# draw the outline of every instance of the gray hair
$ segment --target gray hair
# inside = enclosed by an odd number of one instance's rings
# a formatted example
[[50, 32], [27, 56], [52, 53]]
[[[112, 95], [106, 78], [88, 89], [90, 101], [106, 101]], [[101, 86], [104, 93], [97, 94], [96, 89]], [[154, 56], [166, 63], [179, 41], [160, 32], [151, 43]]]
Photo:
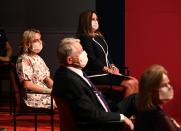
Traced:
[[57, 50], [57, 54], [59, 61], [61, 65], [66, 65], [67, 63], [66, 58], [71, 55], [72, 51], [72, 45], [75, 43], [80, 43], [80, 40], [75, 38], [73, 38], [69, 37], [71, 38], [66, 38], [62, 39], [59, 45], [58, 46]]

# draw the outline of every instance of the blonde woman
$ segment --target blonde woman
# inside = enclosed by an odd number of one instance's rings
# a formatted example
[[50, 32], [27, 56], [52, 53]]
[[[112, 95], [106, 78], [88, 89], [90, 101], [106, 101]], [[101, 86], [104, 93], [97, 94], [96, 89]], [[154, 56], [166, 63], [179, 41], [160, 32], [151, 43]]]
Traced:
[[[20, 46], [20, 55], [17, 60], [16, 67], [18, 76], [20, 81], [25, 89], [33, 92], [46, 93], [51, 93], [53, 84], [53, 80], [50, 77], [50, 73], [49, 69], [42, 58], [37, 54], [41, 52], [41, 51], [43, 47], [41, 37], [40, 31], [36, 29], [28, 29], [23, 33], [22, 38], [22, 40]], [[30, 107], [39, 108], [50, 108], [51, 106], [51, 102], [50, 95], [44, 94], [32, 94], [28, 93], [26, 98], [24, 98], [26, 105]]]

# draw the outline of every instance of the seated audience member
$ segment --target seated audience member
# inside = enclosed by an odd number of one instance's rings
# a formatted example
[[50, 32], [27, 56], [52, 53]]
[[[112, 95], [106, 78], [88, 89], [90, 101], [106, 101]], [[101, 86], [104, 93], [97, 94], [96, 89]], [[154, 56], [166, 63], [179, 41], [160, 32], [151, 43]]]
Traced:
[[12, 46], [11, 45], [8, 41], [6, 37], [6, 35], [4, 29], [2, 29], [1, 25], [0, 27], [0, 73], [8, 73], [10, 69], [9, 63], [7, 62], [10, 62], [13, 52]]
[[124, 92], [123, 96], [125, 97], [138, 92], [138, 80], [133, 77], [129, 77], [129, 79], [125, 79], [125, 77], [120, 74], [119, 70], [113, 62], [111, 58], [110, 53], [108, 46], [108, 44], [105, 39], [99, 28], [99, 24], [98, 17], [95, 11], [87, 11], [82, 13], [79, 17], [79, 23], [77, 33], [77, 37], [81, 40], [81, 44], [83, 48], [87, 53], [89, 61], [85, 68], [83, 70], [90, 76], [93, 83], [97, 85], [102, 84], [121, 85], [119, 84], [123, 85], [120, 87]]
[[0, 27], [0, 62], [9, 62], [12, 56], [13, 52], [12, 46], [11, 45], [8, 41], [6, 37], [5, 31], [1, 28], [3, 27]]
[[[8, 74], [10, 73], [11, 65], [9, 62], [10, 62], [13, 52], [12, 46], [11, 45], [8, 41], [6, 37], [5, 31], [4, 30], [1, 26], [0, 24], [0, 75], [4, 74]], [[0, 97], [2, 94], [2, 79], [1, 77], [0, 84]], [[1, 99], [0, 102], [2, 101]]]
[[136, 116], [135, 127], [135, 131], [181, 131], [181, 129], [178, 123], [173, 119], [168, 116], [164, 111], [162, 107], [165, 103], [169, 102], [173, 97], [173, 88], [170, 84], [170, 80], [169, 79], [167, 70], [162, 66], [160, 65], [154, 65], [144, 71], [141, 77], [140, 82], [140, 91], [138, 97], [138, 113]]
[[[22, 36], [22, 40], [20, 46], [20, 55], [17, 60], [16, 67], [17, 73], [20, 81], [23, 86], [26, 90], [35, 92], [44, 93], [51, 93], [53, 84], [53, 80], [50, 77], [50, 73], [49, 69], [42, 58], [37, 54], [41, 52], [41, 51], [43, 47], [41, 37], [40, 31], [32, 28], [33, 29], [29, 29], [25, 30]], [[24, 99], [25, 102], [28, 107], [39, 108], [51, 108], [51, 99], [50, 95], [46, 94], [35, 94], [27, 93], [26, 97]], [[56, 107], [55, 103], [54, 105], [54, 109]]]
[[80, 39], [70, 38], [64, 38], [59, 45], [57, 51], [60, 64], [60, 66], [56, 73], [54, 77], [53, 95], [59, 98], [60, 100], [63, 99], [68, 103], [76, 121], [90, 122], [113, 121], [119, 121], [124, 123], [130, 127], [132, 130], [134, 126], [131, 121], [125, 116], [123, 114], [110, 112], [110, 110], [107, 104], [99, 90], [93, 85], [82, 70], [86, 65], [88, 61], [87, 55], [85, 51], [83, 49], [80, 43]]

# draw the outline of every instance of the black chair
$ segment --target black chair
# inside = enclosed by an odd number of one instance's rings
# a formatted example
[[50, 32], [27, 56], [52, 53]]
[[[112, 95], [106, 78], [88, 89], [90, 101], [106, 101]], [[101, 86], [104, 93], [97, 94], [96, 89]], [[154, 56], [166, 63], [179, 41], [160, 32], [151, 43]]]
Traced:
[[46, 93], [39, 93], [31, 92], [23, 90], [24, 89], [19, 81], [16, 71], [16, 70], [15, 66], [14, 68], [11, 72], [11, 81], [14, 93], [14, 99], [15, 97], [13, 104], [14, 102], [13, 111], [13, 117], [14, 127], [14, 131], [16, 131], [16, 117], [20, 115], [34, 115], [35, 122], [34, 120], [35, 131], [37, 131], [37, 122], [38, 124], [37, 117], [39, 115], [50, 115], [51, 119], [51, 131], [54, 131], [54, 117], [53, 102], [53, 98], [51, 94], [48, 95], [51, 95], [51, 109], [41, 108], [35, 108], [27, 107], [25, 103], [24, 102], [23, 98], [25, 97], [26, 93], [41, 94], [48, 94]]
[[[11, 73], [14, 67], [14, 63], [10, 62], [0, 62], [0, 80], [9, 80], [9, 82], [11, 79]], [[11, 115], [13, 111], [12, 110], [12, 104], [13, 106], [12, 99], [12, 95], [13, 97], [12, 92], [12, 86], [11, 82], [10, 82], [9, 93], [9, 111]], [[0, 88], [1, 88], [2, 88], [2, 84], [1, 86], [0, 84]], [[2, 91], [1, 94], [2, 96]], [[1, 89], [0, 90], [3, 90]], [[0, 83], [1, 84], [1, 82]]]

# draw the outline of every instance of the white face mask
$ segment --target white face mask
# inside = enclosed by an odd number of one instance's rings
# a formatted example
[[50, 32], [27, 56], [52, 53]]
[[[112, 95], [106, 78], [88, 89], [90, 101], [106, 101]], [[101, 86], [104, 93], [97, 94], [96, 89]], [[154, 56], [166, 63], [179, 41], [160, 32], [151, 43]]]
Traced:
[[88, 59], [87, 54], [84, 50], [79, 56], [77, 60], [77, 57], [75, 60], [74, 58], [74, 63], [73, 64], [82, 68], [83, 68], [87, 65]]
[[91, 25], [92, 23], [92, 30], [94, 31], [98, 30], [99, 26], [98, 21], [96, 20], [92, 20]]
[[79, 61], [80, 67], [84, 68], [87, 64], [88, 60], [87, 54], [84, 50], [80, 55], [79, 57]]
[[30, 51], [33, 51], [35, 53], [40, 53], [42, 49], [43, 48], [42, 43], [41, 41], [37, 41], [37, 42], [32, 43], [32, 45], [30, 49], [32, 50]]
[[171, 86], [167, 87], [169, 86], [167, 86], [159, 88], [159, 99], [162, 100], [167, 100], [165, 101], [169, 100], [168, 101], [172, 99], [173, 99], [174, 94], [173, 87]]

